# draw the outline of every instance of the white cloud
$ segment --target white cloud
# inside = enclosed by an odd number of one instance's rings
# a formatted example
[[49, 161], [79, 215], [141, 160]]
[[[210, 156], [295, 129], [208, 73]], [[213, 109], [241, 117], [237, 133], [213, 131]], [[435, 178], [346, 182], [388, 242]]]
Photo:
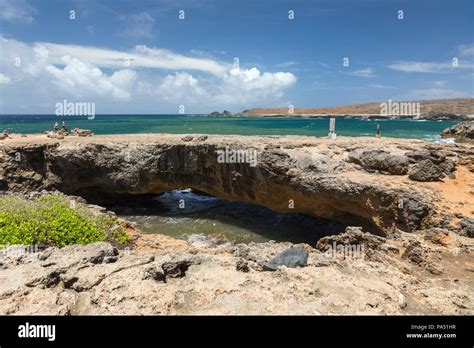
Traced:
[[[168, 50], [143, 46], [137, 46], [128, 52], [76, 45], [61, 45], [50, 43], [27, 44], [13, 39], [6, 39], [0, 36], [2, 51], [0, 58], [1, 71], [11, 79], [8, 94], [2, 86], [0, 92], [5, 93], [5, 97], [11, 108], [15, 108], [20, 99], [23, 103], [30, 103], [33, 111], [39, 105], [49, 106], [52, 102], [65, 98], [84, 99], [118, 108], [116, 101], [139, 100], [143, 104], [161, 107], [163, 101], [171, 105], [186, 104], [187, 110], [196, 109], [203, 111], [220, 107], [246, 108], [262, 103], [276, 101], [283, 96], [286, 89], [296, 83], [296, 76], [288, 72], [262, 72], [256, 68], [237, 68], [214, 59], [193, 58], [178, 54]], [[16, 66], [12, 63], [19, 57], [21, 61], [21, 66]], [[127, 67], [126, 60], [130, 58], [130, 63]], [[30, 96], [25, 100], [26, 92]]]
[[220, 75], [224, 74], [228, 67], [227, 65], [212, 59], [197, 58], [184, 56], [165, 49], [157, 48], [150, 48], [144, 45], [138, 45], [129, 52], [119, 51], [86, 46], [72, 45], [65, 45], [49, 43], [38, 43], [34, 47], [46, 49], [53, 64], [61, 64], [61, 58], [65, 55], [69, 55], [80, 60], [100, 67], [109, 68], [121, 68], [128, 67], [128, 63], [131, 68], [153, 68], [173, 70], [195, 70]]
[[0, 85], [2, 84], [6, 84], [10, 83], [11, 80], [9, 76], [0, 73]]
[[405, 61], [400, 62], [389, 65], [389, 69], [390, 68], [394, 70], [406, 72], [425, 73], [436, 73], [451, 72], [457, 69], [472, 69], [474, 66], [472, 63], [461, 61], [457, 62], [459, 63], [457, 67], [452, 65], [454, 64], [451, 61], [447, 62], [425, 62]]
[[372, 67], [371, 69], [369, 66], [368, 68], [357, 70], [349, 73], [349, 75], [357, 76], [362, 77], [372, 77], [374, 76]]
[[469, 57], [474, 56], [474, 44], [465, 44], [467, 45], [462, 45], [458, 46], [458, 50], [459, 54], [463, 57]]
[[108, 76], [98, 68], [90, 64], [82, 62], [69, 56], [64, 56], [62, 59], [65, 65], [63, 69], [57, 67], [52, 65], [47, 66], [46, 69], [54, 78], [54, 82], [58, 87], [77, 98], [83, 98], [97, 95], [102, 96], [108, 96], [116, 100], [130, 100], [130, 91], [136, 80], [136, 72], [131, 70], [125, 69], [114, 72], [112, 75]]
[[155, 95], [159, 96], [165, 100], [174, 102], [177, 104], [191, 104], [206, 103], [212, 105], [231, 107], [246, 107], [253, 104], [281, 98], [284, 94], [284, 90], [296, 82], [296, 78], [293, 74], [281, 72], [273, 73], [262, 73], [256, 68], [247, 69], [233, 68], [222, 80], [214, 78], [205, 78], [201, 77], [197, 78], [186, 72], [178, 72], [173, 75], [169, 75], [158, 81], [148, 82], [140, 87], [144, 90], [153, 90]]
[[10, 22], [30, 23], [33, 22], [33, 16], [38, 12], [34, 8], [29, 5], [25, 0], [0, 0], [0, 19]]
[[173, 75], [167, 75], [158, 85], [155, 91], [155, 94], [161, 97], [165, 100], [181, 103], [193, 102], [197, 102], [196, 97], [200, 98], [206, 96], [207, 92], [200, 84], [199, 81], [190, 74], [185, 72], [178, 72]]
[[285, 89], [296, 83], [297, 79], [293, 74], [287, 72], [265, 73], [261, 74], [259, 70], [255, 67], [250, 69], [233, 68], [230, 73], [225, 76], [219, 92], [215, 94], [214, 99], [219, 103], [230, 105], [243, 104], [252, 104], [258, 102], [264, 102], [273, 99], [277, 99], [283, 97]]

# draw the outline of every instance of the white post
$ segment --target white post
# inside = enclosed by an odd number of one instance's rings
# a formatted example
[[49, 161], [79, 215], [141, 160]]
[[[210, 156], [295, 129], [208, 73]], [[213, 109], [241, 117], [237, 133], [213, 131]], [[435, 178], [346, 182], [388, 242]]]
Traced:
[[328, 137], [331, 139], [336, 139], [337, 136], [335, 132], [335, 123], [336, 119], [334, 118], [330, 118], [330, 122], [329, 129]]

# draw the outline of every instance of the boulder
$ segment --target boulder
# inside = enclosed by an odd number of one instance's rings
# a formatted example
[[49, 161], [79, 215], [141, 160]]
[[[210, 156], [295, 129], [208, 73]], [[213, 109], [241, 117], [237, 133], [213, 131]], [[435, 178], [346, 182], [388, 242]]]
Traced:
[[439, 164], [445, 161], [446, 159], [446, 153], [442, 151], [434, 150], [428, 151], [430, 150], [420, 150], [418, 151], [410, 151], [405, 153], [405, 156], [409, 158], [411, 163], [417, 163], [421, 161], [429, 159], [430, 160], [435, 164]]
[[370, 171], [376, 170], [389, 173], [395, 175], [404, 175], [408, 172], [409, 161], [406, 157], [398, 155], [393, 155], [383, 150], [368, 150], [363, 152], [357, 151], [352, 151], [348, 156], [348, 161], [354, 163], [358, 164], [364, 168]]
[[275, 257], [263, 265], [263, 270], [268, 271], [276, 271], [280, 266], [284, 266], [294, 268], [298, 266], [303, 267], [307, 267], [308, 256], [308, 252], [302, 249], [298, 248], [290, 247], [292, 248], [287, 249], [279, 254]]
[[441, 135], [444, 138], [452, 138], [465, 139], [469, 139], [473, 140], [474, 138], [474, 122], [470, 121], [471, 122], [462, 122], [448, 128], [444, 129]]
[[410, 151], [404, 154], [410, 159], [410, 163], [416, 164], [428, 160], [434, 164], [439, 167], [442, 172], [450, 176], [455, 171], [456, 167], [456, 163], [450, 159], [446, 159], [447, 155], [444, 151], [434, 150], [421, 150], [419, 151]]
[[416, 181], [425, 182], [438, 181], [444, 177], [445, 175], [442, 168], [434, 163], [431, 159], [426, 159], [416, 164], [410, 169], [409, 174], [409, 179]]

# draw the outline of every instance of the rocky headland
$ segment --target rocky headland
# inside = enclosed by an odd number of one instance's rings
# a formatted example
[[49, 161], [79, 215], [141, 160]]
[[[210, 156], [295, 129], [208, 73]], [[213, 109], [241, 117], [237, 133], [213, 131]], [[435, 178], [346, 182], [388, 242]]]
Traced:
[[371, 119], [382, 118], [390, 118], [394, 119], [409, 118], [417, 118], [431, 120], [454, 120], [458, 121], [467, 120], [472, 120], [474, 116], [474, 98], [456, 98], [454, 99], [423, 100], [415, 101], [397, 101], [398, 103], [405, 104], [418, 103], [420, 106], [420, 115], [411, 114], [397, 113], [389, 115], [383, 115], [381, 112], [381, 104], [388, 101], [371, 102], [366, 103], [328, 107], [300, 108], [296, 107], [289, 112], [289, 108], [257, 108], [242, 111], [241, 116], [274, 116], [297, 117], [330, 117], [367, 118]]
[[[413, 140], [364, 138], [319, 139], [306, 137], [256, 137], [154, 134], [150, 135], [101, 136], [52, 139], [44, 135], [12, 136], [0, 142], [0, 190], [5, 194], [28, 194], [32, 192], [57, 190], [67, 195], [80, 196], [89, 203], [98, 204], [122, 197], [156, 194], [179, 188], [190, 188], [225, 199], [261, 205], [277, 211], [302, 213], [334, 220], [349, 226], [343, 234], [324, 237], [316, 245], [267, 242], [263, 243], [235, 244], [194, 234], [185, 241], [158, 235], [144, 235], [122, 220], [133, 238], [129, 245], [119, 247], [104, 243], [59, 248], [47, 246], [35, 253], [17, 254], [6, 251], [0, 257], [0, 312], [7, 314], [474, 314], [473, 250], [474, 222], [474, 149], [471, 144], [436, 144]], [[255, 165], [243, 162], [221, 163], [215, 153], [224, 148], [258, 153]], [[356, 254], [338, 253], [338, 246], [357, 247]], [[90, 208], [107, 214], [95, 205]]]
[[440, 135], [444, 138], [454, 138], [460, 141], [474, 141], [474, 121], [465, 121], [467, 122], [462, 122], [455, 125], [451, 127], [445, 129]]

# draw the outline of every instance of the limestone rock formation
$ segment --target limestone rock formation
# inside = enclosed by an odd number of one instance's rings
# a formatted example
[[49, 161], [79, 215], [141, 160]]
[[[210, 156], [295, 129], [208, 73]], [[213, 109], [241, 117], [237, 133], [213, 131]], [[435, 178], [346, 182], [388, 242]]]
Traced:
[[445, 129], [440, 135], [444, 138], [456, 138], [462, 140], [468, 139], [469, 140], [474, 140], [474, 122], [472, 121], [468, 121], [466, 122], [462, 122], [455, 125], [451, 127]]
[[[474, 312], [473, 284], [468, 275], [474, 268], [472, 261], [473, 246], [470, 239], [445, 231], [421, 231], [417, 234], [401, 232], [397, 238], [387, 239], [374, 236], [358, 228], [350, 228], [344, 233], [325, 243], [349, 246], [359, 242], [367, 245], [361, 258], [348, 256], [342, 258], [306, 244], [277, 243], [273, 242], [240, 244], [224, 248], [194, 247], [185, 242], [158, 235], [140, 234], [133, 232], [134, 243], [126, 248], [118, 249], [107, 243], [76, 245], [60, 248], [50, 247], [33, 252], [22, 252], [23, 246], [12, 246], [0, 252], [0, 314], [31, 315], [95, 315], [258, 314], [353, 314], [393, 314], [449, 314], [468, 315]], [[296, 250], [307, 257], [307, 267], [279, 267], [275, 272], [261, 272], [263, 265], [286, 250]]]
[[[450, 172], [452, 178], [456, 173], [455, 161], [460, 165], [468, 164], [474, 152], [468, 145], [435, 145], [420, 141], [387, 139], [345, 138], [334, 140], [303, 137], [262, 137], [210, 136], [204, 141], [188, 141], [179, 135], [119, 135], [121, 136], [67, 137], [60, 141], [40, 136], [24, 138], [16, 137], [0, 145], [0, 191], [27, 192], [44, 190], [58, 190], [70, 195], [80, 196], [97, 203], [123, 196], [160, 193], [175, 189], [190, 188], [225, 199], [257, 204], [282, 212], [296, 212], [330, 219], [349, 225], [363, 226], [381, 235], [398, 229], [412, 231], [430, 226], [440, 215], [441, 206], [436, 203], [443, 192], [409, 179], [405, 171], [412, 173], [411, 177], [417, 179], [416, 171], [423, 179], [431, 180], [441, 178], [434, 174]], [[241, 159], [219, 163], [217, 152], [227, 150], [257, 154], [255, 166]], [[425, 155], [436, 165], [433, 176], [430, 167], [424, 166]], [[430, 169], [428, 179], [425, 170], [416, 170], [419, 166]]]
[[368, 150], [366, 151], [353, 151], [348, 154], [348, 158], [350, 162], [356, 163], [369, 170], [378, 170], [383, 172], [387, 172], [394, 175], [404, 175], [408, 172], [409, 161], [407, 157], [398, 155], [393, 155], [386, 151], [382, 150]]
[[443, 171], [440, 167], [436, 165], [430, 160], [426, 159], [414, 165], [411, 169], [409, 173], [409, 178], [412, 180], [425, 182], [428, 181], [436, 181], [442, 179], [445, 175]]

